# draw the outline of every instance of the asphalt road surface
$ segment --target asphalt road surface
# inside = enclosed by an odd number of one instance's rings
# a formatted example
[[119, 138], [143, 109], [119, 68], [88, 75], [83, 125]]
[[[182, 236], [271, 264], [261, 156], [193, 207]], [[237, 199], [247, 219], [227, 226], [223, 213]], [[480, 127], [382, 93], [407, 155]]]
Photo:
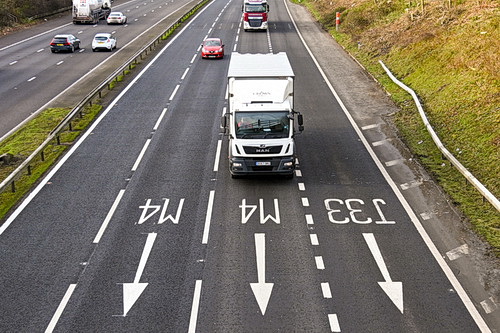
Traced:
[[[394, 111], [378, 93], [365, 89], [366, 101], [358, 102], [370, 111], [362, 118], [363, 107], [352, 110], [356, 122], [346, 110], [359, 98], [361, 82], [354, 72], [339, 91], [352, 91], [352, 96], [341, 103], [301, 40], [283, 2], [272, 3], [270, 18], [272, 22], [269, 32], [242, 32], [239, 1], [216, 0], [205, 7], [132, 81], [15, 212], [0, 226], [0, 283], [2, 296], [0, 330], [7, 332], [431, 332], [490, 332], [483, 317], [492, 320], [475, 298], [471, 299], [449, 266], [426, 232], [417, 213], [435, 208], [419, 199], [421, 192], [404, 165], [382, 163], [380, 158], [398, 154], [390, 149], [378, 152], [372, 143], [384, 141], [378, 118]], [[296, 137], [298, 149], [298, 169], [293, 180], [270, 177], [231, 179], [228, 169], [227, 140], [220, 130], [220, 118], [226, 107], [226, 76], [231, 52], [287, 52], [296, 76], [295, 89], [296, 110], [304, 114], [306, 130]], [[223, 38], [227, 55], [221, 60], [201, 60], [199, 46], [206, 36]], [[339, 67], [351, 60], [337, 53]], [[413, 209], [408, 205], [407, 196], [418, 202]], [[454, 243], [440, 238], [439, 245]], [[481, 291], [468, 292], [481, 297]], [[406, 187], [400, 184], [407, 177]]]
[[[114, 1], [113, 10], [122, 12], [129, 18], [126, 25], [108, 25], [103, 20], [94, 25], [72, 24], [70, 12], [64, 13], [59, 17], [25, 30], [3, 36], [0, 40], [0, 71], [1, 75], [0, 86], [0, 114], [2, 121], [0, 125], [0, 138], [3, 138], [12, 132], [27, 119], [49, 107], [72, 107], [110, 74], [114, 69], [133, 56], [135, 52], [158, 36], [171, 24], [176, 21], [197, 2], [189, 0], [143, 1], [134, 0], [130, 1]], [[49, 44], [54, 35], [71, 33], [81, 40], [81, 48], [73, 53], [67, 52], [51, 53]], [[112, 52], [92, 52], [91, 45], [94, 35], [100, 32], [110, 32], [117, 38], [117, 48]]]

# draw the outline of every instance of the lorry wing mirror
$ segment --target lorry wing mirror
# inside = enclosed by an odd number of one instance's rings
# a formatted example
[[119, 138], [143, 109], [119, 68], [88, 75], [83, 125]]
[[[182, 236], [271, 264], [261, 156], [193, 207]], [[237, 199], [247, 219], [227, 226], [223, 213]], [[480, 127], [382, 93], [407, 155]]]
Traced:
[[304, 129], [303, 122], [303, 118], [302, 114], [298, 114], [297, 119], [299, 127], [298, 128], [301, 133]]
[[222, 128], [226, 128], [227, 126], [227, 116], [225, 115], [224, 114], [221, 118], [221, 126]]

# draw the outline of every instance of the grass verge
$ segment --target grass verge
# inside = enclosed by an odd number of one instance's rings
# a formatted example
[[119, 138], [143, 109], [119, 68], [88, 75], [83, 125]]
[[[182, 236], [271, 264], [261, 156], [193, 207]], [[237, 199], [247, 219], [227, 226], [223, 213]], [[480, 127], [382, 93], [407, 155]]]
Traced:
[[[397, 77], [416, 92], [432, 125], [445, 145], [460, 161], [477, 178], [497, 197], [500, 193], [500, 82], [498, 69], [500, 43], [498, 2], [433, 2], [419, 8], [415, 3], [399, 1], [386, 2], [363, 0], [353, 3], [346, 0], [299, 0], [334, 38], [366, 68], [390, 94], [401, 110], [393, 118], [402, 138], [414, 155], [441, 186], [470, 223], [473, 230], [491, 245], [491, 252], [500, 257], [500, 213], [485, 200], [448, 161], [444, 160], [425, 128], [410, 95], [394, 84], [379, 65], [378, 60], [382, 60]], [[338, 32], [335, 27], [335, 14], [338, 10], [341, 14], [341, 24]]]
[[[7, 213], [25, 194], [31, 190], [33, 186], [78, 137], [85, 128], [92, 122], [95, 117], [101, 110], [102, 106], [98, 104], [94, 104], [86, 108], [79, 118], [75, 118], [72, 123], [72, 130], [61, 133], [59, 145], [54, 139], [53, 144], [48, 145], [44, 151], [43, 156], [43, 160], [41, 155], [34, 159], [30, 167], [31, 173], [26, 172], [15, 180], [15, 191], [12, 191], [12, 187], [0, 193], [0, 219], [2, 219]], [[12, 163], [0, 166], [0, 179], [4, 180], [34, 151], [45, 141], [49, 134], [71, 110], [67, 108], [53, 108], [44, 111], [37, 117], [26, 124], [13, 135], [0, 144], [0, 154], [8, 153], [14, 157]]]

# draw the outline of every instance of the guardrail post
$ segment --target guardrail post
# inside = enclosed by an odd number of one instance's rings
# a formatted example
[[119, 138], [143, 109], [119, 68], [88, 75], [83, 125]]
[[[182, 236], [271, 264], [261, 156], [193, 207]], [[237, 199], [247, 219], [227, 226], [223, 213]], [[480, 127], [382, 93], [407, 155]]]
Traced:
[[45, 161], [44, 152], [43, 150], [41, 153], [41, 160], [44, 161]]
[[57, 145], [58, 145], [62, 144], [60, 142], [60, 137], [58, 134], [56, 137], [57, 141]]
[[27, 166], [28, 174], [29, 175], [33, 174], [31, 172], [31, 165], [29, 165]]
[[11, 184], [11, 190], [13, 193], [16, 192], [15, 183], [14, 179]]

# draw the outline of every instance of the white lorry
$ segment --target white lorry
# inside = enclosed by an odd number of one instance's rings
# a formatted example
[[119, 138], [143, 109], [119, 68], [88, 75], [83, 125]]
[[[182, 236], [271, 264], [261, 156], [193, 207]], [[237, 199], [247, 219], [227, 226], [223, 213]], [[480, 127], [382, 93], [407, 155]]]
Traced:
[[111, 11], [111, 0], [73, 0], [73, 10], [72, 12], [73, 24], [82, 23], [88, 23], [97, 24], [100, 19], [106, 19]]
[[243, 14], [243, 25], [244, 31], [255, 30], [268, 30], [268, 21], [269, 5], [267, 0], [243, 0], [242, 10]]
[[295, 132], [295, 115], [297, 115], [298, 130], [303, 131], [303, 120], [302, 115], [294, 110], [294, 74], [286, 53], [268, 54], [243, 54], [232, 52], [228, 72], [228, 110], [222, 118], [222, 125], [229, 139], [229, 169], [233, 178], [246, 175], [281, 175], [292, 178], [294, 174], [296, 154], [294, 138]]

